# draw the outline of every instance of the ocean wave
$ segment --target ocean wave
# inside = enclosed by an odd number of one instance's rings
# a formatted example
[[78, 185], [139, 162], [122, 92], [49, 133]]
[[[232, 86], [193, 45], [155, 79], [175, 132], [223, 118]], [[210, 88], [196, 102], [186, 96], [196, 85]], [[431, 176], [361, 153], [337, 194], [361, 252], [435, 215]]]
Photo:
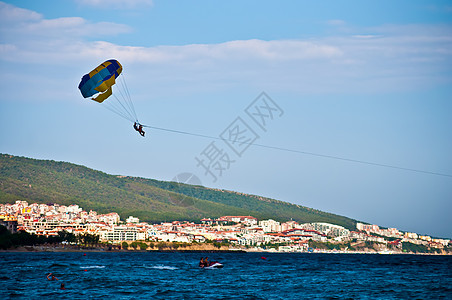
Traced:
[[100, 266], [95, 265], [93, 266], [82, 266], [79, 268], [84, 269], [89, 269], [96, 268], [101, 269], [106, 267], [102, 265]]
[[161, 265], [155, 265], [157, 266], [144, 267], [147, 268], [153, 269], [168, 270], [174, 270], [179, 269], [179, 268], [171, 266]]

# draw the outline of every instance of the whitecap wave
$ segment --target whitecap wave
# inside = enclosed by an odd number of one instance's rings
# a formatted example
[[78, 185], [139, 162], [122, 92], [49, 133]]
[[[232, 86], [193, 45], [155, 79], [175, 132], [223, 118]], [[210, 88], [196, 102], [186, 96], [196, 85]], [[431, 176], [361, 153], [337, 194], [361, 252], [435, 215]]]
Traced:
[[166, 270], [174, 270], [178, 269], [177, 267], [162, 265], [158, 265], [154, 266], [146, 267], [147, 268], [155, 269]]
[[79, 268], [86, 269], [98, 268], [99, 269], [104, 268], [106, 267], [102, 265], [100, 266], [94, 265], [96, 266], [82, 266]]

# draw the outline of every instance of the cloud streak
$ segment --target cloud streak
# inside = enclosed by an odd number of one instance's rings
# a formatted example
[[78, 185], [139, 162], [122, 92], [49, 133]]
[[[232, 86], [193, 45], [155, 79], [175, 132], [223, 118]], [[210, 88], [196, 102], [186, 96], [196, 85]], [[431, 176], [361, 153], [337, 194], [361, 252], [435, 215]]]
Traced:
[[152, 0], [77, 0], [75, 1], [82, 5], [92, 6], [97, 8], [110, 9], [133, 9], [144, 6], [150, 6], [154, 3], [153, 2]]
[[[141, 47], [115, 44], [104, 40], [107, 36], [130, 33], [132, 29], [122, 24], [100, 22], [93, 23], [79, 17], [46, 19], [35, 12], [0, 3], [0, 19], [3, 25], [1, 30], [0, 60], [11, 64], [46, 65], [46, 67], [73, 66], [67, 72], [78, 73], [83, 66], [88, 70], [106, 59], [115, 58], [122, 62], [127, 72], [154, 82], [165, 88], [172, 85], [178, 89], [208, 89], [220, 87], [237, 88], [246, 86], [269, 90], [295, 91], [305, 93], [337, 93], [351, 91], [381, 92], [400, 90], [411, 90], [452, 81], [452, 76], [448, 66], [452, 65], [452, 27], [443, 25], [410, 25], [402, 26], [390, 25], [361, 29], [358, 33], [303, 40], [237, 40], [214, 44], [193, 44], [178, 46], [165, 45], [150, 47]], [[97, 42], [90, 39], [103, 36]], [[29, 80], [40, 80], [31, 75]], [[13, 67], [8, 72], [15, 72]]]
[[38, 21], [42, 19], [42, 15], [36, 12], [30, 10], [24, 9], [2, 2], [0, 2], [0, 24], [4, 25], [5, 24], [13, 24], [18, 21], [19, 23], [27, 21]]
[[45, 19], [42, 15], [32, 11], [16, 7], [6, 3], [0, 2], [0, 35], [2, 43], [8, 42], [17, 44], [21, 44], [25, 48], [31, 48], [35, 46], [36, 40], [42, 40], [44, 43], [49, 41], [53, 43], [58, 40], [67, 41], [76, 41], [83, 38], [87, 38], [111, 36], [126, 33], [131, 31], [130, 27], [126, 25], [108, 22], [101, 22], [93, 23], [79, 17], [67, 17], [51, 19]]

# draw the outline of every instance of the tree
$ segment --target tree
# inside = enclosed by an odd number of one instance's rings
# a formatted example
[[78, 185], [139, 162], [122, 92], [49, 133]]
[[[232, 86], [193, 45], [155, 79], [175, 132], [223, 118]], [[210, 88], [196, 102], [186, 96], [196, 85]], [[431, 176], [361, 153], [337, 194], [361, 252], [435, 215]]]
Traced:
[[121, 245], [122, 249], [123, 249], [127, 250], [129, 246], [129, 244], [125, 241], [123, 241]]
[[61, 242], [66, 241], [64, 242], [71, 243], [75, 243], [77, 239], [75, 235], [72, 233], [66, 232], [68, 231], [62, 230], [64, 231], [59, 231], [58, 234], [60, 241]]
[[131, 247], [136, 250], [139, 245], [139, 243], [135, 241], [131, 243]]
[[83, 245], [87, 246], [91, 245], [92, 247], [99, 242], [99, 236], [94, 234], [85, 233], [81, 235], [79, 235], [79, 240]]
[[145, 250], [149, 247], [148, 246], [146, 243], [142, 242], [140, 243], [139, 244], [140, 250]]
[[11, 241], [11, 234], [7, 229], [5, 226], [0, 225], [0, 249], [1, 249], [5, 250], [9, 248], [13, 245]]

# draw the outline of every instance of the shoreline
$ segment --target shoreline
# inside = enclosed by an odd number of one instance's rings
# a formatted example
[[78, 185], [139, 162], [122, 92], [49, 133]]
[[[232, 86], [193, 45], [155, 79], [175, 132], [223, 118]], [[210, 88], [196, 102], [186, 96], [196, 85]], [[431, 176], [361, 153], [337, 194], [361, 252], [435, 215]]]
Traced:
[[121, 249], [90, 248], [66, 248], [60, 247], [38, 246], [22, 246], [14, 249], [0, 250], [0, 253], [42, 253], [46, 252], [61, 253], [65, 252], [92, 253], [147, 253], [157, 252], [162, 253], [244, 253], [277, 254], [336, 254], [355, 255], [359, 254], [364, 255], [416, 255], [439, 256], [450, 256], [452, 253], [413, 253], [395, 252], [391, 253], [371, 252], [328, 252], [324, 251], [306, 252], [289, 252], [267, 251], [257, 251], [241, 249], [161, 249], [143, 250]]

